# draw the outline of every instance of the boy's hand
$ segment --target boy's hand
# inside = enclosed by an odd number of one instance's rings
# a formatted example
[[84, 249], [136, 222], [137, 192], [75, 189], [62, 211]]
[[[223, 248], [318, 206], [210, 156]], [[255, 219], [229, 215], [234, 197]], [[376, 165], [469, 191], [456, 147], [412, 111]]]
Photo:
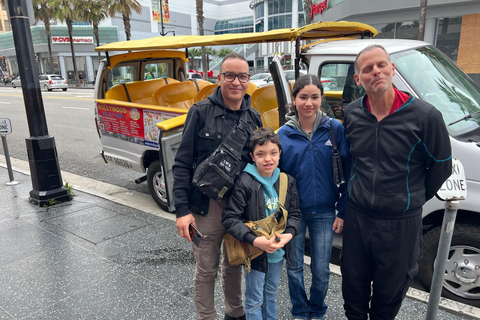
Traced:
[[275, 232], [275, 236], [277, 243], [278, 244], [282, 245], [282, 247], [286, 245], [293, 237], [294, 236], [290, 233], [278, 234], [280, 233]]
[[283, 247], [283, 245], [282, 245], [277, 242], [275, 237], [273, 237], [269, 241], [265, 236], [261, 236], [256, 238], [253, 243], [254, 246], [259, 248], [263, 250], [268, 253], [272, 253], [279, 249]]

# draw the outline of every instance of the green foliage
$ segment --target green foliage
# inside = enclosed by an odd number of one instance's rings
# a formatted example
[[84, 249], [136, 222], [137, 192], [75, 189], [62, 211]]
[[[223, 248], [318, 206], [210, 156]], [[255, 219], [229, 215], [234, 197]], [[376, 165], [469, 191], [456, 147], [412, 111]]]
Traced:
[[217, 57], [222, 58], [223, 58], [228, 54], [234, 51], [228, 48], [223, 48], [218, 51], [217, 52]]

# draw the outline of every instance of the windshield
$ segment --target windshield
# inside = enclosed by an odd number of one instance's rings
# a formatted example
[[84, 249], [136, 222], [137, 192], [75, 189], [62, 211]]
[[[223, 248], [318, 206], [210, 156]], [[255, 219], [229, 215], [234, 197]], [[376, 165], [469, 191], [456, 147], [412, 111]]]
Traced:
[[471, 118], [449, 126], [449, 124], [465, 116], [475, 112], [480, 111], [480, 87], [474, 83], [471, 79], [440, 51], [432, 46], [428, 46], [395, 54], [391, 56], [396, 68], [417, 94], [419, 97], [433, 105], [442, 113], [445, 122], [453, 135], [461, 135], [471, 131], [479, 127], [480, 113]]

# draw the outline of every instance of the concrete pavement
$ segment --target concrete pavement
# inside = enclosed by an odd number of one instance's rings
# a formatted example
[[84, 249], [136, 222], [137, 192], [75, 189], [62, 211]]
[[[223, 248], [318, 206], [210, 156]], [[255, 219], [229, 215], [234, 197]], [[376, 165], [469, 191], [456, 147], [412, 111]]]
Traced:
[[[27, 162], [11, 159], [17, 185], [7, 186], [8, 172], [4, 163], [0, 162], [0, 276], [0, 320], [25, 319], [195, 319], [195, 310], [192, 298], [193, 286], [194, 261], [190, 245], [176, 233], [173, 214], [165, 212], [158, 208], [150, 196], [90, 179], [63, 172], [62, 176], [74, 189], [75, 196], [71, 202], [41, 208], [28, 203], [28, 193], [32, 189]], [[428, 294], [411, 288], [397, 318], [402, 320], [425, 319]], [[332, 265], [332, 273], [326, 302], [329, 306], [325, 319], [344, 319], [341, 291], [341, 277], [337, 266]], [[442, 298], [438, 319], [480, 319], [479, 309]], [[286, 272], [281, 279], [277, 303], [278, 319], [291, 319]], [[215, 302], [220, 316], [216, 319], [223, 319], [223, 301], [220, 281], [217, 281]], [[311, 275], [307, 265], [305, 271], [307, 287], [311, 281]]]

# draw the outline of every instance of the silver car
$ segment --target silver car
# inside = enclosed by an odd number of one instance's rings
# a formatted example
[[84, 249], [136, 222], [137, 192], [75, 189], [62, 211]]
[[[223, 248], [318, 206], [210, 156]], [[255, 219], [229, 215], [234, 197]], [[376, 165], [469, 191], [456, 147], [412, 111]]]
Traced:
[[13, 88], [20, 87], [21, 87], [21, 83], [20, 76], [17, 76], [13, 81], [12, 79], [11, 84]]
[[51, 91], [54, 89], [61, 89], [66, 92], [68, 88], [68, 84], [66, 80], [60, 75], [40, 75], [39, 77], [40, 87], [46, 90], [47, 91]]

